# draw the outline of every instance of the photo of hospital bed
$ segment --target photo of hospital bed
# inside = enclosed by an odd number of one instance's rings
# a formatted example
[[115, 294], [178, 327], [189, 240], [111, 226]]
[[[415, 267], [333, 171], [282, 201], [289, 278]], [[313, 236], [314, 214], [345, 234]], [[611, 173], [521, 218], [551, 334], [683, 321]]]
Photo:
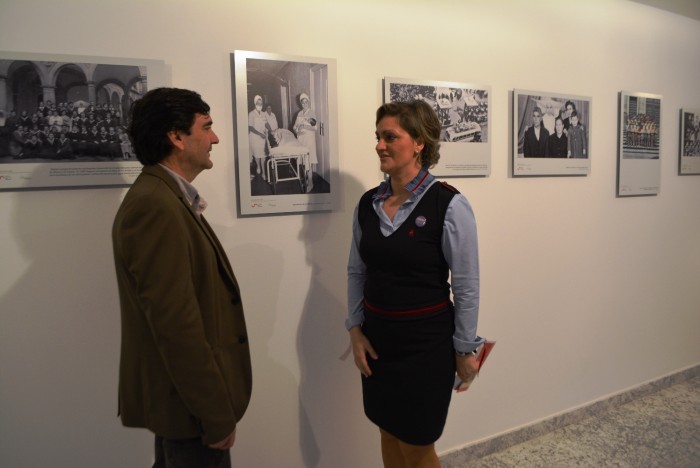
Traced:
[[309, 176], [309, 152], [307, 148], [299, 142], [292, 132], [286, 129], [280, 128], [273, 131], [273, 136], [277, 146], [271, 147], [269, 151], [269, 157], [267, 161], [267, 174], [269, 174], [269, 181], [272, 187], [273, 194], [277, 194], [277, 183], [287, 181], [294, 180], [298, 181], [300, 185], [301, 193], [306, 193], [307, 183]]

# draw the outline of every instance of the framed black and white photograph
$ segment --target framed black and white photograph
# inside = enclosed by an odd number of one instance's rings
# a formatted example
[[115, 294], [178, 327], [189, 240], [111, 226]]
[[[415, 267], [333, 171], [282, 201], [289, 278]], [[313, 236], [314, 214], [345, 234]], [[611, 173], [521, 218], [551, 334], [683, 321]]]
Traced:
[[11, 190], [86, 186], [93, 187], [130, 185], [143, 168], [134, 155], [126, 132], [128, 111], [133, 102], [143, 96], [148, 89], [166, 84], [164, 62], [155, 60], [0, 52], [0, 190]]
[[680, 144], [679, 175], [700, 175], [700, 109], [681, 109], [680, 114], [681, 125], [680, 128]]
[[491, 149], [490, 126], [491, 117], [490, 94], [490, 87], [486, 86], [463, 83], [432, 81], [419, 81], [407, 79], [385, 77], [384, 82], [384, 102], [404, 102], [414, 100], [424, 100], [435, 110], [442, 125], [440, 140], [440, 161], [431, 171], [435, 176], [444, 177], [489, 176], [491, 168]]
[[235, 51], [231, 56], [231, 67], [234, 125], [237, 143], [236, 156], [240, 216], [329, 211], [337, 208], [339, 185], [337, 139], [338, 134], [335, 60], [329, 59], [287, 56], [276, 54], [245, 51]]
[[590, 150], [592, 114], [592, 98], [567, 94], [558, 94], [547, 92], [519, 90], [513, 90], [513, 147], [512, 170], [513, 176], [584, 176], [590, 173], [592, 155]]
[[622, 197], [627, 196], [658, 195], [660, 187], [660, 160], [661, 96], [647, 93], [635, 93], [623, 91], [619, 95], [619, 131], [617, 196]]

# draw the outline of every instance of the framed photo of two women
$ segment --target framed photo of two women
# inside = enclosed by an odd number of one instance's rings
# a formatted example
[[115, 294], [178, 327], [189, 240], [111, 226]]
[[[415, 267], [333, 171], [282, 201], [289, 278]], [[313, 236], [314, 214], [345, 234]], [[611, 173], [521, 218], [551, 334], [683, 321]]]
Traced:
[[239, 212], [240, 216], [270, 215], [334, 210], [338, 206], [339, 185], [337, 138], [338, 132], [337, 113], [336, 68], [335, 59], [302, 57], [247, 51], [236, 51], [230, 56], [234, 123], [234, 133], [236, 137], [236, 160]]
[[567, 94], [557, 94], [549, 92], [514, 90], [513, 113], [513, 176], [549, 176], [588, 175], [590, 171], [591, 152], [590, 151], [592, 98]]

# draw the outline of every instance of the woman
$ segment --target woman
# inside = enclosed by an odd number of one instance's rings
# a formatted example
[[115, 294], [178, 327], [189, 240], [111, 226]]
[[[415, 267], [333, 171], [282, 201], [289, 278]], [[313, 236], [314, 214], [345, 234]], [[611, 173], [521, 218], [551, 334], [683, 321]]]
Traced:
[[267, 119], [263, 111], [263, 100], [261, 96], [257, 95], [253, 99], [254, 105], [254, 109], [249, 112], [248, 120], [249, 142], [251, 157], [256, 163], [257, 168], [256, 170], [258, 175], [262, 174], [263, 179], [268, 180], [268, 176], [266, 172], [264, 163], [266, 158], [266, 127]]
[[309, 97], [306, 93], [301, 93], [300, 98], [300, 103], [302, 108], [297, 114], [293, 125], [293, 129], [300, 143], [304, 145], [309, 151], [309, 162], [310, 168], [307, 168], [307, 192], [313, 188], [312, 174], [315, 172], [317, 163], [318, 163], [316, 149], [316, 134], [317, 122], [315, 114], [310, 105]]
[[[352, 344], [355, 363], [361, 372], [365, 413], [380, 429], [384, 467], [440, 467], [434, 444], [444, 428], [456, 370], [462, 382], [471, 382], [476, 375], [477, 365], [474, 351], [483, 340], [476, 336], [479, 282], [476, 225], [472, 209], [466, 198], [450, 186], [437, 182], [428, 170], [438, 162], [441, 125], [435, 112], [423, 100], [406, 103], [386, 103], [378, 109], [376, 117], [377, 152], [381, 170], [390, 178], [378, 187], [365, 193], [356, 208], [353, 223], [353, 237], [348, 266], [348, 296], [349, 316], [346, 322]], [[454, 306], [450, 299], [450, 286], [447, 280], [451, 271]]]
[[576, 106], [572, 101], [568, 100], [565, 104], [564, 109], [560, 114], [565, 128], [564, 133], [568, 134], [568, 130], [571, 124], [570, 121], [570, 117], [572, 112], [576, 111]]
[[561, 117], [556, 117], [555, 124], [555, 131], [548, 136], [545, 149], [545, 157], [550, 158], [567, 158], [568, 144], [567, 136], [564, 132], [564, 125]]

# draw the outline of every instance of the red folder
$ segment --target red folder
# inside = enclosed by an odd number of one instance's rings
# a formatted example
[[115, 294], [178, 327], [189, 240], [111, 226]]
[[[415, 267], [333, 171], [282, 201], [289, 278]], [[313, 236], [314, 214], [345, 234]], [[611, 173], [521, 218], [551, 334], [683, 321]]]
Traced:
[[[495, 341], [486, 340], [479, 348], [476, 357], [478, 365], [477, 376], [484, 364], [491, 351], [495, 345]], [[463, 382], [456, 373], [453, 389], [457, 392], [463, 392], [467, 390], [473, 381], [467, 382]]]

